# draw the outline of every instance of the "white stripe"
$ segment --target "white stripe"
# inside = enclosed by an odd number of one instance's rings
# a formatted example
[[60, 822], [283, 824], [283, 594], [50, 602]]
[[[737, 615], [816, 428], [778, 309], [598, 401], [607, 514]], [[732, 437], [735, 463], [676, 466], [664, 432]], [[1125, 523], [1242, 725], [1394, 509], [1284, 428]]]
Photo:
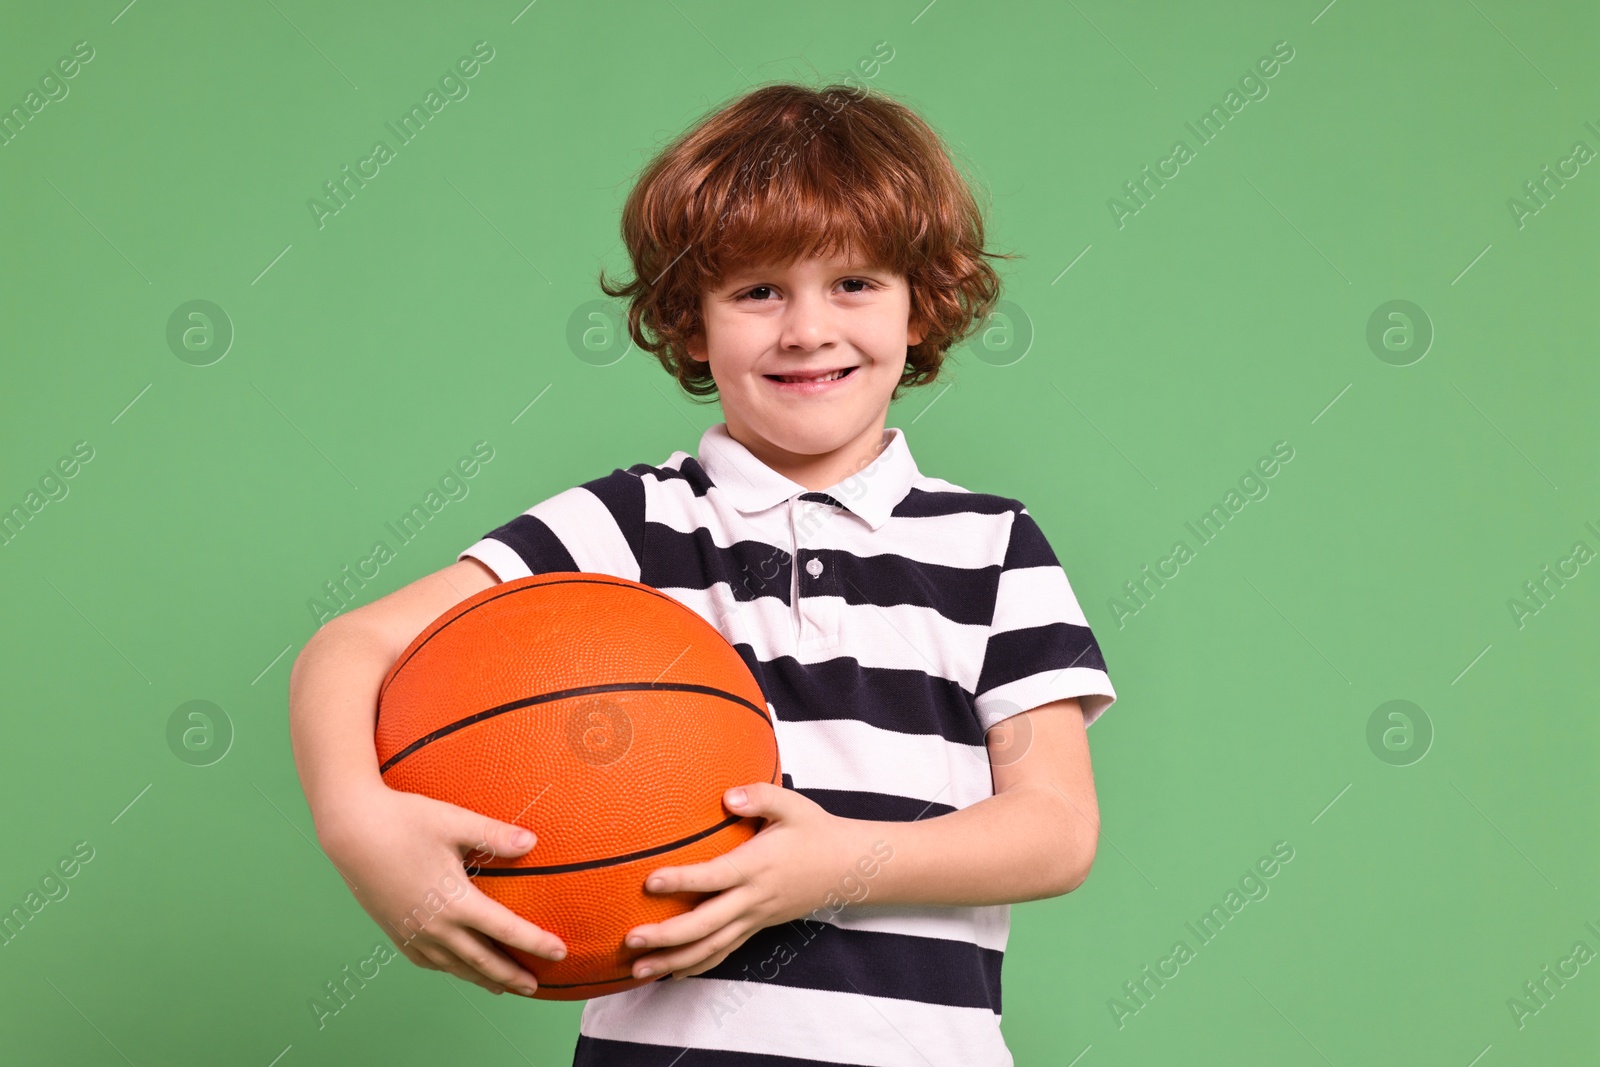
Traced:
[[975, 698], [974, 703], [981, 725], [987, 730], [1006, 717], [1069, 697], [1078, 697], [1085, 714], [1085, 727], [1093, 722], [1117, 698], [1107, 673], [1096, 668], [1075, 667], [1046, 670], [991, 689]]
[[[803, 664], [838, 658], [842, 647], [864, 667], [916, 670], [953, 681], [972, 693], [980, 676], [988, 627], [956, 623], [929, 606], [846, 604], [842, 598], [819, 598], [838, 602], [840, 644], [795, 656]], [[782, 656], [795, 654], [793, 609], [771, 595], [737, 602], [727, 582], [718, 582], [708, 589], [662, 586], [660, 591], [674, 597], [717, 627], [731, 643], [748, 643], [761, 661], [769, 662]]]
[[530, 576], [531, 571], [519, 555], [503, 542], [490, 538], [483, 538], [459, 554], [456, 561], [472, 556], [488, 566], [501, 583]]
[[[973, 569], [1003, 564], [1006, 536], [1013, 516], [966, 512], [943, 516], [890, 518], [882, 529], [874, 532], [860, 517], [818, 502], [796, 501], [794, 521], [800, 548], [843, 550], [863, 559], [888, 552], [924, 563]], [[719, 549], [755, 535], [788, 553], [793, 547], [785, 504], [754, 517], [742, 515], [729, 504], [712, 503], [717, 494], [697, 498], [688, 482], [674, 477], [660, 480], [647, 476], [646, 520], [687, 535], [704, 528]]]
[[921, 517], [892, 517], [876, 532], [857, 522], [822, 524], [815, 539], [803, 546], [842, 550], [864, 559], [887, 552], [920, 562], [956, 568], [976, 569], [999, 566], [1004, 562], [1005, 539], [1002, 531], [1009, 522], [1010, 514], [990, 515], [977, 512], [965, 512], [950, 515]]
[[983, 745], [966, 745], [932, 734], [908, 734], [885, 730], [854, 719], [795, 721], [775, 720], [781, 766], [795, 787], [875, 792], [964, 808], [994, 794], [988, 751]]
[[830, 920], [833, 925], [845, 929], [944, 939], [976, 944], [984, 948], [1003, 952], [1007, 945], [1010, 922], [1010, 905], [964, 906], [942, 905], [875, 905], [869, 897], [865, 902], [848, 906]]
[[940, 492], [964, 494], [971, 495], [971, 490], [938, 477], [923, 474], [914, 481], [912, 488], [927, 492]]
[[681, 479], [654, 480], [646, 476], [645, 522], [661, 525], [687, 536], [703, 528], [718, 548], [726, 549], [738, 542], [757, 542], [774, 547], [771, 556], [780, 561], [787, 555], [793, 543], [786, 504], [752, 515], [743, 515], [715, 488], [708, 497], [695, 497], [691, 485]]
[[697, 977], [657, 982], [585, 1002], [579, 1032], [590, 1037], [701, 1049], [779, 1055], [877, 1067], [1010, 1067], [1014, 1062], [1002, 1039], [999, 1015], [986, 1008], [957, 1007], [845, 992], [811, 990], [763, 983]]
[[640, 576], [639, 564], [611, 513], [597, 496], [582, 486], [576, 486], [537, 504], [526, 512], [544, 522], [568, 551], [580, 571], [605, 574], [637, 581]]
[[1088, 624], [1064, 571], [1058, 564], [1027, 568], [1018, 568], [1002, 572], [999, 582], [992, 631], [998, 633], [1061, 622], [1084, 626]]

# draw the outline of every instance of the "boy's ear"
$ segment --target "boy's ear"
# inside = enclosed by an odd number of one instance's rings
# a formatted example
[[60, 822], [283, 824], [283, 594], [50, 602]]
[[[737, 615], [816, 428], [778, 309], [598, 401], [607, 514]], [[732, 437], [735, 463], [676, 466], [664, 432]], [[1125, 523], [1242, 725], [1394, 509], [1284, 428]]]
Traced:
[[908, 347], [914, 346], [921, 343], [926, 335], [926, 332], [923, 324], [914, 318], [908, 323], [907, 338], [907, 343]]
[[695, 332], [688, 337], [685, 344], [686, 350], [691, 358], [702, 362], [708, 360], [705, 350], [703, 330]]

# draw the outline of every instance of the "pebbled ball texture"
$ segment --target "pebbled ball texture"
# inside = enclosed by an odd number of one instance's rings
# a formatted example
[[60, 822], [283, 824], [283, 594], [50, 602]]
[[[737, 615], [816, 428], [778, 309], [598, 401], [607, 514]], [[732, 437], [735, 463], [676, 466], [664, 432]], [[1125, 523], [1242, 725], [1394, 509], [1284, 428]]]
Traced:
[[539, 839], [527, 855], [508, 859], [475, 852], [466, 857], [468, 873], [477, 889], [565, 941], [569, 954], [557, 963], [500, 945], [538, 979], [537, 998], [572, 1001], [613, 993], [652, 981], [631, 977], [631, 963], [646, 952], [622, 944], [627, 929], [687, 912], [710, 894], [647, 894], [642, 882], [657, 867], [707, 862], [754, 836], [761, 820], [729, 816], [720, 799], [727, 788], [759, 780], [781, 785], [777, 744], [765, 696], [740, 655], [715, 628], [688, 607], [650, 586], [607, 575], [562, 571], [495, 585], [457, 604], [427, 627], [397, 659], [380, 686], [375, 742], [383, 779], [391, 788], [437, 798], [534, 831]]

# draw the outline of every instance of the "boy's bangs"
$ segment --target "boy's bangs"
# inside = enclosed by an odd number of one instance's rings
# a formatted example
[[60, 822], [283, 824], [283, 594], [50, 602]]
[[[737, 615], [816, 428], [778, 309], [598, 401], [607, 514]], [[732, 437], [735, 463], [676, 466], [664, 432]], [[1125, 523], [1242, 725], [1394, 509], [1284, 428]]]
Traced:
[[842, 257], [861, 267], [874, 267], [908, 275], [907, 248], [896, 246], [895, 234], [927, 228], [909, 217], [906, 204], [896, 205], [892, 196], [857, 162], [837, 154], [830, 160], [817, 148], [818, 136], [783, 166], [762, 159], [738, 161], [743, 180], [733, 180], [708, 199], [721, 205], [697, 241], [706, 251], [704, 266], [711, 285], [740, 268], [787, 264], [812, 256]]

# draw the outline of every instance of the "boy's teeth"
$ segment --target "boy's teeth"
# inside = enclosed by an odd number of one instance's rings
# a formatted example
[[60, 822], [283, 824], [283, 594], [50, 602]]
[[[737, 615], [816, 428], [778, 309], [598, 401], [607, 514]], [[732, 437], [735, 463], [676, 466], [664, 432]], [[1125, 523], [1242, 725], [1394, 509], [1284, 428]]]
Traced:
[[814, 377], [790, 376], [780, 376], [780, 380], [789, 383], [820, 381], [829, 381], [834, 380], [843, 376], [845, 371], [842, 369], [822, 376]]

